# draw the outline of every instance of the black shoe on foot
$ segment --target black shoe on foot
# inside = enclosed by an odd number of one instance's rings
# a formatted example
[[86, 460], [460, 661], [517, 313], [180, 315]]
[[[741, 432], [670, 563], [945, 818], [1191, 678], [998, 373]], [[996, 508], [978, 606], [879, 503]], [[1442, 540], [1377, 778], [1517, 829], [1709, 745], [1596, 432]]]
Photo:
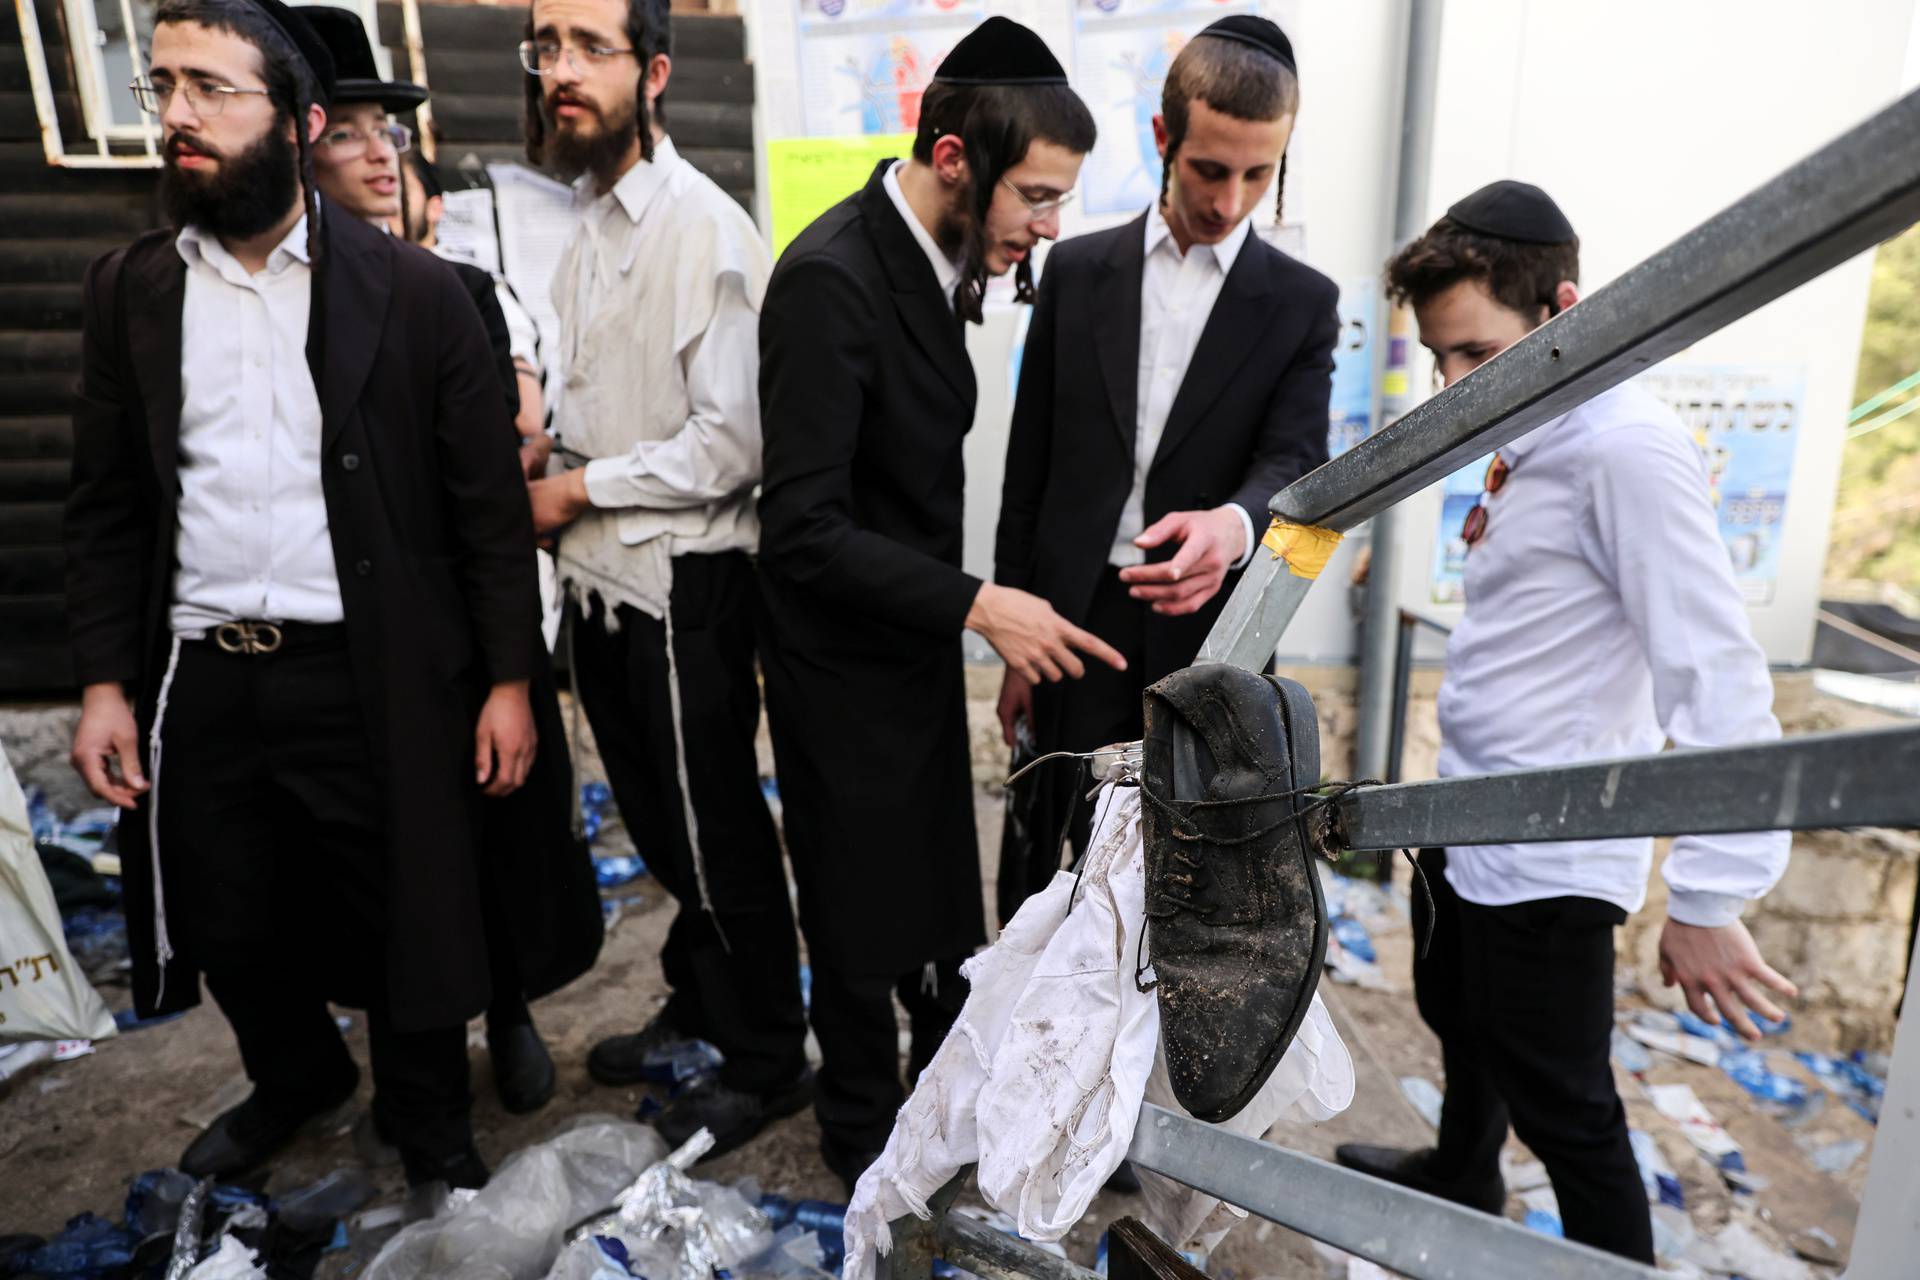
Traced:
[[1497, 1173], [1489, 1180], [1474, 1184], [1438, 1179], [1426, 1172], [1434, 1152], [1432, 1148], [1418, 1150], [1344, 1143], [1336, 1149], [1336, 1163], [1377, 1178], [1496, 1216], [1503, 1215], [1506, 1199], [1504, 1182]]
[[649, 1074], [647, 1060], [678, 1043], [696, 1039], [682, 1033], [667, 1023], [663, 1014], [656, 1014], [640, 1032], [610, 1037], [599, 1042], [590, 1051], [587, 1064], [590, 1076], [598, 1083], [611, 1086], [622, 1086], [647, 1082]]
[[884, 1150], [879, 1146], [871, 1147], [844, 1145], [823, 1135], [820, 1149], [823, 1160], [831, 1171], [842, 1180], [850, 1197], [863, 1173], [882, 1156]]
[[357, 1066], [341, 1087], [319, 1097], [297, 1102], [275, 1102], [263, 1097], [258, 1089], [239, 1105], [221, 1114], [190, 1144], [180, 1159], [179, 1169], [193, 1177], [223, 1179], [239, 1175], [265, 1162], [310, 1122], [335, 1110], [350, 1098], [357, 1087], [359, 1076]]
[[543, 1107], [554, 1095], [556, 1086], [555, 1067], [548, 1050], [536, 1029], [529, 1021], [498, 1029], [488, 1028], [488, 1042], [496, 1091], [504, 1108], [511, 1114], [525, 1114]]
[[703, 1159], [719, 1157], [745, 1144], [776, 1120], [792, 1115], [807, 1107], [813, 1098], [813, 1072], [806, 1068], [792, 1083], [763, 1094], [731, 1089], [713, 1075], [703, 1079], [667, 1103], [664, 1108], [646, 1119], [672, 1150], [676, 1150], [703, 1128], [711, 1131], [716, 1143]]
[[409, 1224], [439, 1216], [446, 1208], [453, 1192], [463, 1189], [478, 1189], [486, 1186], [491, 1173], [471, 1143], [466, 1150], [451, 1157], [436, 1159], [407, 1157], [408, 1195], [402, 1221]]
[[1317, 719], [1303, 686], [1222, 664], [1203, 664], [1179, 671], [1146, 689], [1142, 779], [1148, 952], [1157, 985], [1162, 1040], [1171, 1086], [1180, 1105], [1203, 1122], [1219, 1123], [1242, 1111], [1267, 1081], [1304, 1020], [1324, 962], [1328, 921], [1314, 855], [1307, 837], [1304, 789], [1320, 783]]

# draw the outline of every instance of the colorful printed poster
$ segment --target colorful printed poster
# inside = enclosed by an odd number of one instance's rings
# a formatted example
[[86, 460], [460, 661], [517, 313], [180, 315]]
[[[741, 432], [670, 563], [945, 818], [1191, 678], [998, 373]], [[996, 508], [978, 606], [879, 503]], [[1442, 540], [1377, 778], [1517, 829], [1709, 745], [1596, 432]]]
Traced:
[[1340, 330], [1335, 344], [1333, 377], [1329, 411], [1329, 454], [1337, 457], [1367, 437], [1372, 429], [1374, 400], [1372, 392], [1375, 313], [1379, 305], [1377, 282], [1370, 277], [1347, 282], [1339, 294]]
[[912, 132], [918, 127], [920, 97], [945, 54], [984, 14], [984, 0], [799, 0], [799, 56], [806, 133], [815, 137]]
[[772, 246], [776, 257], [807, 225], [833, 205], [864, 186], [881, 159], [906, 156], [912, 144], [912, 133], [875, 136], [777, 139], [767, 142], [768, 198], [772, 224]]
[[1161, 166], [1151, 122], [1159, 110], [1162, 84], [1172, 60], [1193, 34], [1222, 15], [1257, 12], [1261, 6], [1252, 0], [1075, 0], [1073, 84], [1095, 115], [1100, 137], [1081, 173], [1086, 211], [1095, 215], [1133, 213], [1153, 202], [1159, 194]]
[[1643, 374], [1641, 384], [1676, 411], [1706, 455], [1710, 492], [1742, 595], [1749, 604], [1766, 604], [1772, 600], [1780, 571], [1783, 529], [1804, 398], [1805, 370], [1800, 366], [1667, 364]]
[[[1780, 571], [1785, 514], [1800, 426], [1806, 372], [1800, 366], [1665, 364], [1641, 376], [1640, 384], [1674, 410], [1704, 452], [1710, 495], [1743, 599], [1752, 606], [1772, 601]], [[1467, 549], [1460, 535], [1466, 515], [1482, 492], [1488, 459], [1483, 457], [1453, 473], [1443, 483], [1443, 504], [1435, 539], [1431, 600], [1437, 604], [1464, 604], [1463, 578]]]

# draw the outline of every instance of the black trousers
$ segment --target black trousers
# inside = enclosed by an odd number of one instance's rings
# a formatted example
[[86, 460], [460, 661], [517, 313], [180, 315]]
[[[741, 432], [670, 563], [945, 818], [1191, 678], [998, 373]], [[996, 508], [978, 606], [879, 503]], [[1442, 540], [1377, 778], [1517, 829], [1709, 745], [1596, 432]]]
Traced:
[[[1154, 617], [1147, 603], [1131, 599], [1116, 567], [1103, 568], [1084, 627], [1116, 648], [1127, 661], [1127, 670], [1117, 671], [1100, 661], [1086, 660], [1084, 676], [1035, 687], [1033, 735], [1039, 752], [1092, 750], [1114, 742], [1139, 740], [1143, 733], [1142, 695], [1147, 686], [1170, 673], [1146, 668], [1147, 630]], [[1033, 847], [1022, 867], [1003, 862], [996, 903], [1003, 925], [1029, 896], [1043, 889], [1062, 864], [1063, 835], [1069, 861], [1083, 852], [1091, 833], [1092, 807], [1084, 798], [1090, 786], [1084, 762], [1045, 764], [1032, 776], [1034, 790], [1027, 824]]]
[[1627, 917], [1619, 906], [1577, 895], [1492, 907], [1466, 902], [1447, 884], [1445, 850], [1429, 848], [1418, 857], [1432, 893], [1432, 914], [1416, 894], [1415, 937], [1432, 933], [1428, 955], [1414, 962], [1415, 993], [1422, 1018], [1441, 1040], [1446, 1080], [1438, 1147], [1430, 1171], [1442, 1180], [1494, 1177], [1509, 1124], [1545, 1166], [1557, 1198], [1567, 1238], [1650, 1264], [1654, 1261], [1649, 1210], [1609, 1062], [1613, 1006], [1614, 931]]
[[372, 758], [342, 628], [290, 628], [279, 653], [257, 656], [224, 653], [211, 640], [182, 643], [163, 721], [159, 816], [168, 923], [176, 947], [196, 964], [233, 1029], [246, 1071], [263, 1102], [297, 1111], [334, 1098], [353, 1079], [354, 1066], [327, 1005], [330, 999], [367, 1009], [377, 1119], [384, 1134], [400, 1148], [412, 1181], [428, 1180], [471, 1147], [465, 1026], [398, 1033], [387, 1015], [385, 952], [388, 927], [385, 787]]
[[751, 562], [744, 553], [675, 556], [670, 606], [687, 777], [713, 911], [703, 909], [685, 815], [676, 749], [665, 624], [628, 605], [616, 610], [617, 629], [609, 631], [599, 610], [587, 617], [569, 603], [572, 655], [580, 695], [621, 813], [647, 866], [680, 905], [660, 958], [671, 995], [664, 1016], [677, 1031], [711, 1041], [726, 1057], [721, 1080], [731, 1088], [762, 1093], [790, 1082], [804, 1069], [806, 1017], [799, 986], [798, 942], [780, 845], [759, 784], [754, 742], [759, 716], [753, 630], [757, 593]]
[[[841, 972], [816, 960], [813, 969], [811, 1019], [822, 1050], [823, 1064], [816, 1081], [816, 1112], [825, 1140], [848, 1154], [879, 1151], [884, 1147], [908, 1088], [930, 1061], [963, 1007], [969, 987], [958, 971], [965, 955], [937, 962], [896, 978]], [[911, 1041], [905, 1083], [900, 1070], [899, 1032], [894, 1003], [895, 995], [908, 1014]]]

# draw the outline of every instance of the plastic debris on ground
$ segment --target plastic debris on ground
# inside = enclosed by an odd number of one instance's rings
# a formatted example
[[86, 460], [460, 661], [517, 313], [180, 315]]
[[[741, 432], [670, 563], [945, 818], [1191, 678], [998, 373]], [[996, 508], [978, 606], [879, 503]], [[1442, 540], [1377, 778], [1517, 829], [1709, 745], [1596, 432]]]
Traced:
[[584, 837], [590, 845], [597, 839], [613, 806], [612, 794], [609, 785], [603, 781], [589, 781], [580, 786], [580, 811]]
[[1684, 1195], [1677, 1173], [1660, 1150], [1652, 1135], [1642, 1130], [1630, 1129], [1629, 1136], [1631, 1146], [1649, 1202], [1668, 1205], [1676, 1209], [1685, 1209]]
[[1800, 1080], [1775, 1072], [1768, 1066], [1766, 1054], [1760, 1050], [1742, 1047], [1728, 1051], [1722, 1055], [1718, 1065], [1723, 1072], [1749, 1094], [1777, 1115], [1791, 1112], [1805, 1105], [1810, 1092]]
[[[51, 1241], [24, 1236], [0, 1252], [0, 1274], [83, 1280], [134, 1275], [175, 1280], [239, 1280], [271, 1274], [278, 1280], [306, 1280], [326, 1245], [339, 1231], [332, 1217], [298, 1226], [266, 1195], [246, 1188], [199, 1181], [173, 1168], [146, 1171], [131, 1180], [123, 1204], [121, 1225], [91, 1213], [76, 1216]], [[366, 1180], [358, 1171], [344, 1171], [321, 1183], [335, 1189], [354, 1179]], [[299, 1202], [302, 1192], [287, 1196], [287, 1203]]]
[[1644, 1046], [1708, 1066], [1716, 1066], [1722, 1049], [1712, 1038], [1693, 1034], [1685, 1029], [1675, 1015], [1657, 1010], [1639, 1010], [1625, 1026], [1626, 1034]]
[[1379, 967], [1373, 931], [1400, 926], [1405, 922], [1405, 912], [1389, 891], [1378, 884], [1345, 876], [1323, 865], [1321, 879], [1329, 920], [1329, 938], [1325, 963], [1326, 971], [1337, 981], [1367, 989], [1389, 991], [1398, 989]]
[[1746, 1221], [1735, 1220], [1713, 1237], [1696, 1235], [1681, 1256], [1710, 1273], [1740, 1277], [1744, 1280], [1813, 1280], [1813, 1274], [1804, 1262], [1762, 1239]]
[[1876, 1124], [1885, 1090], [1884, 1075], [1871, 1069], [1868, 1055], [1856, 1051], [1852, 1056], [1843, 1058], [1821, 1053], [1797, 1052], [1793, 1056], [1828, 1089], [1864, 1118]]
[[648, 870], [644, 861], [636, 855], [613, 855], [594, 858], [597, 885], [602, 889], [619, 887], [646, 875]]
[[1652, 1059], [1646, 1047], [1617, 1027], [1611, 1032], [1610, 1053], [1613, 1062], [1622, 1069], [1636, 1076], [1643, 1074], [1652, 1067]]
[[651, 1128], [610, 1117], [585, 1116], [547, 1140], [523, 1149], [503, 1161], [485, 1188], [433, 1218], [408, 1225], [388, 1240], [362, 1274], [364, 1280], [421, 1280], [455, 1273], [469, 1280], [535, 1280], [545, 1274], [561, 1251], [569, 1227], [603, 1211], [643, 1171], [664, 1157], [665, 1146]]
[[1848, 1139], [1825, 1144], [1810, 1151], [1810, 1159], [1815, 1167], [1829, 1174], [1839, 1175], [1847, 1172], [1867, 1149], [1867, 1142], [1863, 1139]]
[[1794, 1233], [1789, 1238], [1788, 1244], [1802, 1257], [1814, 1262], [1829, 1266], [1843, 1266], [1847, 1260], [1836, 1238], [1821, 1227], [1815, 1226]]
[[725, 1060], [717, 1047], [701, 1039], [672, 1040], [665, 1046], [647, 1053], [642, 1062], [641, 1077], [645, 1083], [663, 1086], [683, 1085], [716, 1072]]
[[1548, 1186], [1549, 1176], [1543, 1163], [1538, 1160], [1513, 1160], [1509, 1151], [1504, 1148], [1501, 1153], [1501, 1169], [1503, 1180], [1509, 1192], [1517, 1194]]
[[778, 1232], [797, 1226], [813, 1234], [821, 1247], [822, 1259], [817, 1265], [822, 1269], [838, 1273], [844, 1253], [845, 1204], [816, 1200], [792, 1201], [778, 1194], [767, 1194], [758, 1199], [757, 1206], [768, 1218], [771, 1226]]
[[1529, 1190], [1520, 1196], [1524, 1209], [1522, 1224], [1536, 1233], [1564, 1239], [1564, 1230], [1555, 1193], [1550, 1186], [1541, 1186]]
[[1420, 1115], [1435, 1129], [1439, 1127], [1443, 1097], [1441, 1090], [1431, 1082], [1421, 1077], [1409, 1076], [1400, 1078], [1399, 1083], [1404, 1096]]
[[[737, 1189], [691, 1179], [685, 1172], [714, 1145], [712, 1133], [703, 1129], [672, 1155], [647, 1167], [615, 1199], [613, 1212], [597, 1216], [573, 1232], [547, 1274], [552, 1280], [593, 1280], [630, 1275], [656, 1280], [711, 1280], [718, 1272], [740, 1279], [759, 1274], [766, 1264], [790, 1272], [795, 1256], [775, 1248], [777, 1242], [768, 1218]], [[784, 1241], [807, 1251], [808, 1232], [796, 1226]]]

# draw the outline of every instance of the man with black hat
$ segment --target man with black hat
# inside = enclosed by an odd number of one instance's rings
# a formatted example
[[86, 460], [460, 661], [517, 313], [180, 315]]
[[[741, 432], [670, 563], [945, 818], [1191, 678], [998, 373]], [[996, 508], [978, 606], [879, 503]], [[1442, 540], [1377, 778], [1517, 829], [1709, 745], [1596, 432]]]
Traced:
[[[1502, 447], [1490, 461], [1483, 495], [1464, 520], [1466, 613], [1450, 638], [1439, 704], [1442, 776], [1494, 773], [1685, 747], [1729, 746], [1778, 738], [1768, 667], [1751, 631], [1715, 519], [1700, 451], [1676, 416], [1640, 386], [1628, 381]], [[1416, 933], [1431, 933], [1430, 949], [1413, 963], [1419, 1010], [1442, 1042], [1447, 1087], [1436, 1147], [1417, 1151], [1347, 1145], [1336, 1154], [1348, 1166], [1498, 1215], [1506, 1200], [1498, 1160], [1509, 1124], [1548, 1169], [1567, 1238], [1652, 1263], [1651, 1220], [1612, 1071], [1614, 929], [1644, 903], [1652, 841], [1620, 840], [1425, 849], [1419, 859], [1433, 899], [1416, 907]], [[1424, 344], [1449, 386], [1578, 300], [1578, 237], [1560, 209], [1539, 187], [1503, 180], [1469, 195], [1388, 264], [1389, 290], [1414, 309]], [[1662, 870], [1670, 893], [1659, 952], [1664, 980], [1682, 987], [1695, 1014], [1757, 1039], [1748, 1009], [1779, 1019], [1768, 991], [1793, 996], [1793, 985], [1765, 964], [1739, 917], [1743, 905], [1769, 891], [1787, 864], [1787, 832], [1677, 837]]]
[[760, 327], [764, 475], [760, 500], [762, 591], [768, 617], [762, 656], [788, 849], [793, 859], [813, 975], [811, 1018], [824, 1055], [816, 1099], [827, 1163], [851, 1185], [882, 1148], [903, 1095], [893, 1003], [896, 991], [912, 1019], [911, 1074], [918, 1074], [950, 1026], [965, 994], [957, 966], [985, 939], [959, 633], [971, 627], [1032, 680], [1081, 676], [1079, 651], [1120, 666], [1121, 656], [1028, 592], [983, 582], [962, 571], [963, 439], [974, 417], [976, 391], [964, 323], [979, 320], [987, 277], [1013, 271], [1020, 300], [1032, 298], [1028, 258], [1040, 239], [1052, 239], [1096, 127], [1043, 40], [1019, 24], [994, 16], [953, 47], [925, 92], [910, 160], [881, 162], [864, 189], [828, 211], [792, 241], [772, 277]]
[[[527, 998], [549, 993], [592, 966], [602, 931], [597, 889], [586, 844], [572, 833], [572, 768], [554, 677], [542, 637], [536, 650], [529, 692], [540, 742], [526, 785], [487, 806], [480, 826], [482, 871], [485, 878], [492, 999], [487, 1012], [487, 1036], [495, 1089], [509, 1113], [534, 1111], [551, 1099], [557, 1083], [553, 1061], [533, 1022]], [[381, 79], [364, 22], [358, 12], [330, 6], [306, 6], [301, 15], [327, 44], [338, 71], [326, 123], [315, 149], [316, 179], [329, 208], [339, 208], [385, 231], [405, 209], [399, 161], [410, 153], [411, 135], [390, 113], [415, 110], [428, 96], [419, 84]], [[483, 318], [509, 416], [519, 410], [521, 374], [494, 277], [473, 263], [442, 259], [459, 278]], [[513, 444], [525, 452], [517, 430]]]
[[561, 322], [554, 425], [567, 470], [532, 483], [536, 528], [557, 533], [556, 564], [566, 596], [568, 651], [577, 688], [615, 797], [646, 863], [679, 904], [660, 956], [670, 995], [663, 1009], [634, 1011], [639, 1029], [599, 1040], [586, 1063], [595, 1081], [623, 1088], [642, 1082], [688, 1037], [709, 1040], [725, 1057], [718, 1073], [679, 1093], [651, 1121], [673, 1147], [707, 1128], [723, 1153], [811, 1101], [797, 940], [777, 832], [760, 786], [754, 741], [761, 707], [754, 660], [754, 489], [760, 475], [757, 326], [770, 255], [742, 206], [677, 152], [662, 120], [661, 101], [672, 76], [670, 17], [666, 0], [534, 0], [520, 53], [526, 84], [529, 157], [575, 178], [582, 217], [555, 271], [554, 298]]
[[[1164, 167], [1160, 202], [1126, 225], [1065, 241], [1050, 255], [1029, 330], [1009, 441], [996, 548], [996, 582], [1034, 592], [1126, 656], [1125, 670], [1094, 668], [1081, 681], [1040, 686], [1009, 665], [998, 710], [1008, 745], [1025, 718], [1041, 753], [1088, 750], [1142, 736], [1142, 693], [1147, 686], [1190, 663], [1225, 602], [1227, 585], [1253, 553], [1273, 493], [1325, 460], [1338, 289], [1330, 280], [1267, 244], [1253, 229], [1253, 214], [1284, 181], [1286, 153], [1300, 101], [1292, 43], [1274, 22], [1252, 15], [1234, 15], [1211, 23], [1186, 44], [1169, 67], [1153, 129]], [[1083, 769], [1032, 774], [1028, 856], [1004, 857], [999, 887], [1003, 919], [1059, 869], [1062, 828], [1078, 850], [1088, 835]]]
[[378, 1116], [416, 1187], [479, 1186], [488, 1176], [471, 1140], [464, 1023], [488, 1004], [488, 981], [472, 818], [480, 794], [508, 794], [524, 780], [536, 740], [527, 696], [536, 603], [529, 513], [479, 317], [458, 282], [434, 259], [316, 200], [308, 147], [321, 130], [334, 71], [326, 45], [280, 0], [163, 0], [139, 101], [162, 125], [164, 204], [174, 225], [95, 260], [83, 283], [84, 351], [66, 529], [70, 639], [85, 698], [72, 757], [92, 791], [133, 813], [121, 827], [136, 1009], [148, 1017], [196, 1004], [201, 976], [232, 1027], [254, 1092], [192, 1142], [179, 1163], [194, 1176], [230, 1177], [265, 1161], [299, 1129], [353, 1095], [358, 1078], [327, 1001], [366, 1008]]

